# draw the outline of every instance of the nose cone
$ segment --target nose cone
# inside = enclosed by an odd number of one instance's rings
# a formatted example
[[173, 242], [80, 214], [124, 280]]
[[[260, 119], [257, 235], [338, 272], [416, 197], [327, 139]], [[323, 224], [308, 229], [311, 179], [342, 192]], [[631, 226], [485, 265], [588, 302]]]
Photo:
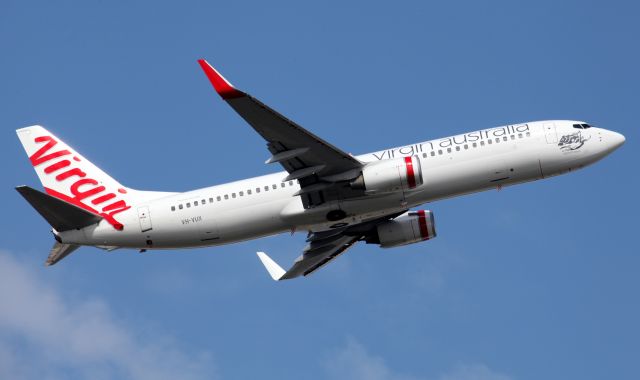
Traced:
[[624, 144], [625, 140], [626, 141], [625, 137], [621, 134], [616, 132], [613, 132], [614, 137], [613, 138], [614, 143], [616, 147], [617, 148]]
[[614, 150], [618, 148], [623, 145], [626, 139], [625, 138], [622, 134], [616, 132], [610, 131], [609, 132], [607, 138], [608, 142], [611, 146], [611, 150]]

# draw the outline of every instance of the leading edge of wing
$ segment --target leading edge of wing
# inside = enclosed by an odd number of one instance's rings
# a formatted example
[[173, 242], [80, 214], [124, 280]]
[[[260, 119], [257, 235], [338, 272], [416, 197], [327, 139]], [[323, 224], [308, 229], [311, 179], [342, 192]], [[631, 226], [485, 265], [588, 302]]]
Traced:
[[279, 162], [290, 174], [298, 170], [323, 165], [321, 176], [335, 175], [353, 169], [360, 169], [364, 164], [357, 159], [312, 133], [252, 96], [237, 89], [204, 59], [200, 59], [198, 62], [216, 91], [249, 125], [267, 141], [269, 150], [273, 156], [267, 161], [272, 162]]
[[208, 78], [212, 84], [217, 93], [225, 100], [247, 96], [244, 92], [238, 90], [212, 66], [204, 59], [199, 59], [198, 62]]

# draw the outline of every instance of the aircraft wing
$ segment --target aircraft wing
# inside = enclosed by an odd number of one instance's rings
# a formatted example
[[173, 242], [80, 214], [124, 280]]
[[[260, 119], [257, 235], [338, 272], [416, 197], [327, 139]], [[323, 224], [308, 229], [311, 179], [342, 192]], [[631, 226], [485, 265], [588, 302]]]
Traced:
[[339, 234], [328, 239], [316, 241], [312, 240], [303, 252], [303, 254], [296, 259], [292, 267], [286, 271], [282, 268], [263, 252], [257, 252], [257, 255], [265, 266], [272, 278], [277, 281], [295, 278], [301, 276], [306, 276], [316, 271], [343, 253], [361, 238], [361, 236], [347, 236]]
[[[363, 165], [360, 161], [308, 131], [250, 95], [235, 88], [217, 71], [206, 61], [206, 60], [200, 59], [199, 63], [218, 94], [267, 141], [267, 146], [272, 155], [265, 163], [280, 163], [289, 174], [286, 180], [298, 180], [302, 188], [301, 193], [310, 193], [331, 187], [332, 183], [328, 178], [341, 174], [357, 176]], [[314, 203], [310, 197], [309, 203]]]
[[287, 272], [274, 261], [265, 252], [257, 252], [258, 256], [272, 278], [277, 281], [295, 278], [301, 276], [306, 276], [321, 268], [353, 246], [357, 242], [361, 240], [366, 240], [367, 235], [379, 224], [404, 213], [406, 211], [402, 211], [356, 225], [322, 231], [310, 232], [306, 241], [309, 243], [305, 248], [300, 256], [295, 260], [293, 265]]

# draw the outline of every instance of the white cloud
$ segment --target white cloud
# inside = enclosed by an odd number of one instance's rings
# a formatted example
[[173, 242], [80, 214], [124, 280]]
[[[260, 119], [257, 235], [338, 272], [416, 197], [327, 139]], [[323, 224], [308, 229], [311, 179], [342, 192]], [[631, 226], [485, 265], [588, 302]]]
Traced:
[[371, 380], [379, 380], [404, 379], [408, 380], [412, 378], [391, 371], [382, 358], [371, 354], [362, 345], [352, 338], [348, 338], [346, 345], [331, 355], [325, 364], [326, 369], [330, 379]]
[[104, 301], [97, 299], [74, 302], [67, 299], [50, 284], [38, 278], [34, 270], [16, 260], [10, 253], [0, 252], [0, 379], [53, 379], [74, 377], [97, 379], [181, 379], [212, 379], [213, 365], [210, 355], [205, 352], [195, 353], [183, 352], [171, 338], [153, 331], [143, 334], [137, 329], [118, 320]]
[[472, 365], [458, 365], [450, 372], [439, 377], [438, 380], [510, 380], [510, 377], [493, 371], [483, 364], [474, 364]]
[[[344, 346], [327, 357], [324, 366], [329, 379], [372, 380], [409, 380], [428, 379], [427, 377], [397, 372], [389, 367], [385, 362], [383, 358], [369, 353], [365, 347], [354, 339], [349, 338]], [[493, 371], [483, 364], [474, 364], [472, 365], [458, 365], [448, 372], [435, 378], [439, 380], [511, 380], [511, 377]]]

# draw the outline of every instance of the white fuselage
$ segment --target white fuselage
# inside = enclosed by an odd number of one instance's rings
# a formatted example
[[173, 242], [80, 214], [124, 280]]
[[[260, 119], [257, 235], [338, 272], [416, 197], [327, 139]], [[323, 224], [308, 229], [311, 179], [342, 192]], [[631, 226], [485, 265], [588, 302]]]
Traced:
[[[353, 224], [415, 207], [419, 205], [441, 199], [544, 178], [568, 172], [598, 161], [620, 145], [620, 134], [599, 128], [579, 129], [573, 128], [574, 121], [542, 121], [488, 129], [358, 156], [362, 163], [415, 155], [419, 159], [423, 184], [412, 190], [365, 196], [355, 199], [325, 203], [321, 206], [305, 209], [299, 196], [294, 194], [301, 189], [296, 181], [283, 181], [289, 173], [281, 172], [181, 193], [144, 193], [132, 208], [118, 215], [118, 219], [125, 227], [119, 232], [105, 221], [82, 229], [58, 233], [63, 242], [112, 248], [123, 247], [146, 249], [158, 249], [220, 245], [295, 230], [322, 230], [338, 225]], [[348, 217], [337, 222], [331, 222], [326, 219], [327, 211], [342, 209]]]

